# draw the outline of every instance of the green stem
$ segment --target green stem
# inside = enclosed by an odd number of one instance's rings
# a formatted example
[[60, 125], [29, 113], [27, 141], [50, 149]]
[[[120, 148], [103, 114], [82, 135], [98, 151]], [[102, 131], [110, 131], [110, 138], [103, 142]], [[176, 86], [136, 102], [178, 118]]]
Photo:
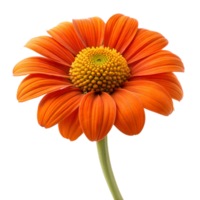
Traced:
[[102, 170], [104, 174], [104, 176], [106, 180], [111, 193], [114, 199], [115, 200], [123, 200], [123, 199], [117, 185], [112, 169], [111, 165], [110, 160], [108, 149], [107, 135], [105, 138], [100, 141], [97, 142], [97, 147], [99, 158], [101, 165]]

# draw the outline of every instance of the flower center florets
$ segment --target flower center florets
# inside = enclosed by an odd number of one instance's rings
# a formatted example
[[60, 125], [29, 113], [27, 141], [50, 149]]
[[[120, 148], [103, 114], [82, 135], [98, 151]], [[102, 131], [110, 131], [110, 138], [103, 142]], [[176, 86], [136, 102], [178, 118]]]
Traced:
[[130, 75], [130, 70], [124, 57], [114, 49], [105, 48], [101, 47], [95, 47], [97, 48], [91, 47], [93, 48], [86, 48], [79, 52], [71, 66], [70, 71], [70, 78], [75, 87], [82, 89], [83, 92], [95, 91], [98, 92], [102, 91], [110, 93], [114, 91], [114, 88], [118, 88], [121, 84], [125, 82]]

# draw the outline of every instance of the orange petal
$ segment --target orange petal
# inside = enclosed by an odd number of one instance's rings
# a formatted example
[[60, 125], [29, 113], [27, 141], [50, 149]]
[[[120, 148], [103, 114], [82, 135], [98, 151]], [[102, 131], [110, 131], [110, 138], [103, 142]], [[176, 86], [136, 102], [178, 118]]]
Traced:
[[180, 58], [174, 54], [168, 51], [162, 50], [160, 50], [160, 51], [150, 56], [145, 58], [138, 62], [134, 63], [128, 66], [131, 68], [131, 72], [132, 76], [138, 76], [156, 74], [170, 72], [184, 72], [184, 67], [182, 62]]
[[110, 18], [107, 22], [105, 26], [104, 39], [104, 45], [108, 46], [109, 40], [110, 40], [110, 36], [113, 30], [113, 28], [115, 24], [118, 20], [118, 19], [124, 15], [121, 14], [116, 14], [111, 17]]
[[41, 37], [37, 37], [30, 40], [25, 46], [26, 47], [44, 56], [62, 64], [66, 65], [71, 66], [71, 64], [74, 60], [74, 57], [72, 53], [63, 47], [52, 38], [47, 36], [39, 36]]
[[19, 102], [21, 102], [29, 100], [43, 95], [72, 85], [70, 81], [64, 78], [52, 76], [45, 75], [39, 74], [34, 74], [27, 76], [21, 83], [18, 88], [17, 94], [17, 98]]
[[92, 17], [94, 18], [75, 20], [73, 20], [73, 25], [75, 29], [81, 40], [86, 47], [98, 47], [102, 45], [103, 41], [103, 36], [105, 23], [104, 22], [101, 18], [97, 17]]
[[183, 98], [183, 91], [180, 83], [177, 78], [173, 73], [169, 72], [170, 73], [157, 74], [153, 75], [143, 76], [133, 77], [128, 80], [131, 81], [135, 81], [142, 80], [151, 81], [159, 84], [166, 89], [169, 94], [170, 94], [171, 98], [175, 99], [179, 101]]
[[139, 81], [132, 81], [126, 82], [123, 84], [123, 88], [130, 91], [140, 99], [144, 107], [145, 108], [152, 111], [166, 116], [172, 113], [173, 109], [173, 103], [171, 97], [167, 91], [160, 85], [156, 83], [149, 81], [141, 81], [137, 80]]
[[138, 23], [136, 19], [131, 18], [121, 15], [117, 14], [113, 16], [108, 20], [108, 21], [105, 28], [104, 45], [105, 47], [114, 48], [119, 52], [122, 54], [126, 49], [133, 39], [137, 31], [138, 27]]
[[52, 37], [54, 39], [63, 46], [71, 52], [76, 56], [79, 52], [80, 51], [85, 48], [81, 40], [77, 34], [74, 28], [72, 23], [70, 22], [62, 22], [55, 27], [47, 31]]
[[79, 110], [77, 107], [77, 109], [62, 121], [58, 124], [59, 130], [61, 134], [64, 138], [70, 139], [72, 141], [76, 140], [77, 138], [81, 136], [83, 132], [80, 126], [78, 112], [79, 114]]
[[82, 94], [81, 90], [69, 87], [65, 89], [61, 90], [48, 94], [42, 98], [38, 107], [38, 123], [46, 128], [47, 128], [51, 127], [65, 119], [67, 117], [74, 111], [78, 108], [81, 100], [84, 95]]
[[66, 66], [58, 63], [46, 58], [40, 57], [31, 57], [23, 60], [16, 64], [16, 65], [13, 70], [13, 75], [16, 76], [20, 76], [30, 74], [43, 74], [56, 76], [65, 77], [69, 77], [69, 67]]
[[160, 50], [165, 47], [168, 43], [167, 39], [159, 33], [152, 31], [151, 31], [144, 29], [138, 29], [137, 33], [133, 41], [132, 42], [123, 54], [124, 58], [127, 60], [128, 64], [132, 63], [148, 56]]
[[115, 119], [116, 111], [116, 107], [115, 103], [110, 95], [104, 92], [100, 94], [96, 94], [95, 92], [88, 92], [84, 97], [81, 102], [79, 110], [79, 117], [81, 126], [83, 131], [89, 140], [94, 141], [98, 141], [102, 139], [107, 135], [114, 123]]
[[126, 90], [122, 89], [116, 89], [112, 96], [116, 104], [116, 115], [115, 126], [122, 132], [127, 135], [135, 135], [140, 133], [144, 126], [145, 120], [145, 116], [144, 109], [141, 102], [140, 101], [134, 94]]

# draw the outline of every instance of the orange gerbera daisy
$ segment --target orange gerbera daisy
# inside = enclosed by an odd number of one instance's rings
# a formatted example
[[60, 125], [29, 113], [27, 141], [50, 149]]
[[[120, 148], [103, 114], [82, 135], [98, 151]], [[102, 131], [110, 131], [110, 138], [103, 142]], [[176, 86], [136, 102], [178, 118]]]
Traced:
[[137, 20], [120, 14], [116, 14], [110, 18], [106, 24], [99, 17], [95, 17], [87, 19], [75, 20], [72, 22], [64, 22], [47, 31], [51, 37], [47, 36], [36, 37], [31, 40], [24, 46], [35, 51], [45, 57], [33, 57], [27, 58], [21, 61], [14, 67], [13, 72], [14, 76], [28, 75], [21, 83], [17, 92], [17, 99], [21, 102], [26, 101], [44, 95], [38, 107], [38, 121], [41, 126], [48, 128], [58, 124], [59, 130], [62, 136], [73, 141], [77, 139], [83, 132], [90, 141], [99, 141], [106, 137], [106, 136], [114, 124], [122, 133], [129, 135], [136, 135], [142, 131], [145, 121], [145, 117], [144, 108], [166, 116], [172, 113], [173, 109], [173, 105], [172, 98], [180, 101], [184, 95], [180, 84], [173, 72], [184, 72], [184, 67], [180, 58], [174, 54], [166, 50], [162, 50], [168, 43], [167, 39], [159, 33], [141, 28], [138, 28], [138, 24]]

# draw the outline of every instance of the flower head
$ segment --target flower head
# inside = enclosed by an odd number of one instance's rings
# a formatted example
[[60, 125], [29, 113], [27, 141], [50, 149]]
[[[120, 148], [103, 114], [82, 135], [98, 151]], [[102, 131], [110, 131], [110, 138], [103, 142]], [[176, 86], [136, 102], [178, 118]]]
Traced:
[[44, 57], [33, 57], [27, 58], [21, 61], [14, 67], [13, 72], [14, 76], [28, 75], [21, 83], [17, 92], [17, 97], [20, 103], [25, 101], [44, 95], [38, 107], [38, 123], [46, 128], [48, 128], [58, 124], [59, 130], [62, 136], [71, 140], [76, 140], [83, 132], [90, 141], [98, 141], [103, 139], [114, 125], [122, 132], [127, 135], [136, 135], [142, 131], [145, 121], [145, 117], [144, 108], [166, 116], [172, 113], [173, 109], [173, 105], [172, 98], [180, 101], [184, 95], [180, 84], [173, 72], [184, 72], [184, 67], [180, 58], [171, 52], [162, 49], [169, 43], [160, 33], [139, 28], [137, 20], [120, 14], [116, 14], [110, 18], [106, 24], [100, 18], [96, 17], [68, 22], [64, 22], [48, 31], [50, 36], [42, 36], [31, 39], [25, 46], [35, 51]]

